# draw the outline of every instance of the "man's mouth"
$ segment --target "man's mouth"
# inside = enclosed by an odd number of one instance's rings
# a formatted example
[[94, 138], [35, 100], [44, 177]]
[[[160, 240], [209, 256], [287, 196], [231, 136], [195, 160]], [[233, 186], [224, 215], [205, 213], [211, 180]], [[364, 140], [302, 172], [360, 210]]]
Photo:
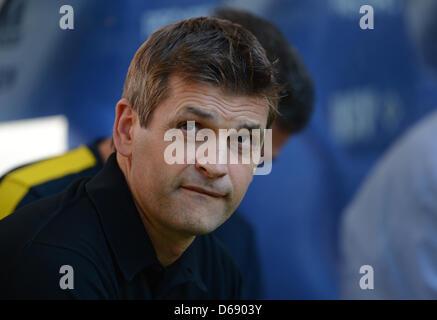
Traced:
[[180, 188], [193, 192], [205, 195], [216, 198], [221, 198], [225, 197], [225, 194], [214, 191], [201, 187], [189, 185], [184, 185]]

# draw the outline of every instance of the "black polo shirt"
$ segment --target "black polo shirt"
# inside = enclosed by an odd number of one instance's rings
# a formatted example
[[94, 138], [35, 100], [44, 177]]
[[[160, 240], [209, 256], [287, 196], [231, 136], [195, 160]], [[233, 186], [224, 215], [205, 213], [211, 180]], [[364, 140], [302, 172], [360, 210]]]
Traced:
[[[49, 299], [240, 299], [241, 283], [240, 273], [230, 257], [212, 235], [197, 236], [195, 240], [176, 262], [167, 267], [163, 267], [158, 260], [152, 244], [136, 208], [128, 186], [113, 154], [108, 160], [102, 171], [93, 178], [82, 178], [72, 183], [65, 192], [55, 196], [38, 200], [22, 208], [0, 221], [0, 298]], [[67, 273], [73, 277], [73, 288], [61, 288], [60, 282]], [[69, 272], [61, 271], [61, 266], [69, 266]]]

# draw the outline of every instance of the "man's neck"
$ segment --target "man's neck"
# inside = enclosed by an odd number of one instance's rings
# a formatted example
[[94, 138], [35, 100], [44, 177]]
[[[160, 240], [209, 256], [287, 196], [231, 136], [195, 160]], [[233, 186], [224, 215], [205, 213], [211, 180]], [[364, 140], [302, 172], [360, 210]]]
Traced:
[[184, 236], [179, 235], [163, 230], [162, 226], [157, 226], [151, 223], [151, 222], [139, 207], [138, 209], [139, 213], [142, 219], [143, 223], [152, 242], [158, 259], [163, 266], [167, 267], [173, 263], [184, 253], [194, 240], [195, 236], [190, 235]]
[[[184, 235], [180, 233], [173, 232], [156, 221], [149, 219], [147, 213], [137, 202], [130, 186], [131, 191], [134, 202], [140, 216], [153, 245], [158, 259], [163, 266], [167, 267], [173, 263], [181, 256], [194, 240], [195, 236], [188, 234]], [[129, 182], [126, 177], [129, 170], [129, 164], [128, 160], [117, 154], [117, 161], [120, 168], [123, 173], [129, 186]]]

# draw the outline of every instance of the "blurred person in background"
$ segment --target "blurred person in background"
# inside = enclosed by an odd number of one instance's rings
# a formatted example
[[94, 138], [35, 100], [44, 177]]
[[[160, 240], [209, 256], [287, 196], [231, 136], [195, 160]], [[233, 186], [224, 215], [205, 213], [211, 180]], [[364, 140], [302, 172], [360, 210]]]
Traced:
[[[277, 157], [284, 143], [293, 135], [305, 128], [312, 114], [314, 89], [311, 79], [300, 57], [277, 28], [269, 22], [245, 11], [228, 8], [215, 9], [211, 16], [226, 19], [241, 25], [253, 33], [264, 47], [270, 61], [276, 62], [277, 76], [279, 83], [284, 87], [279, 105], [280, 114], [273, 124], [273, 158]], [[0, 179], [0, 220], [17, 209], [38, 199], [59, 193], [75, 180], [82, 177], [95, 175], [103, 166], [110, 154], [114, 151], [110, 137], [96, 140], [85, 146], [81, 146], [60, 156], [29, 164], [12, 170]], [[242, 215], [237, 212], [223, 225], [214, 233], [222, 242], [242, 271], [243, 281], [243, 296], [249, 298], [263, 298], [262, 287], [262, 279], [259, 269], [259, 261], [255, 237], [252, 226]]]
[[[437, 139], [437, 112], [433, 111], [407, 131], [385, 154], [370, 173], [350, 204], [343, 214], [341, 233], [341, 240], [343, 265], [342, 276], [342, 297], [348, 299], [437, 299]], [[437, 23], [435, 17], [437, 13], [437, 2], [430, 0], [423, 1], [409, 1], [407, 9], [407, 21], [414, 41], [425, 64], [437, 75]], [[361, 288], [360, 281], [364, 274], [360, 273], [360, 268], [365, 265], [371, 266], [374, 274], [362, 284], [367, 285], [373, 280], [372, 289]]]

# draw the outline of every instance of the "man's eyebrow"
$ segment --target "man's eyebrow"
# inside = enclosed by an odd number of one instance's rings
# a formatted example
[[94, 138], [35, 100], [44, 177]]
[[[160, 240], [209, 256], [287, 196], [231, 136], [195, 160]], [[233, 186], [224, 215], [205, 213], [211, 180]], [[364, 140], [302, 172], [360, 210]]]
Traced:
[[186, 114], [193, 114], [197, 116], [202, 118], [206, 118], [212, 120], [216, 120], [217, 118], [217, 114], [213, 111], [208, 110], [204, 110], [190, 106], [190, 107], [185, 108], [181, 113], [185, 115]]
[[[197, 116], [201, 118], [205, 118], [211, 120], [217, 120], [217, 113], [211, 110], [206, 110], [190, 106], [188, 106], [180, 113], [183, 115], [192, 114]], [[256, 129], [260, 129], [261, 127], [259, 123], [255, 122], [241, 122], [236, 128], [237, 131], [243, 128], [250, 130]]]

